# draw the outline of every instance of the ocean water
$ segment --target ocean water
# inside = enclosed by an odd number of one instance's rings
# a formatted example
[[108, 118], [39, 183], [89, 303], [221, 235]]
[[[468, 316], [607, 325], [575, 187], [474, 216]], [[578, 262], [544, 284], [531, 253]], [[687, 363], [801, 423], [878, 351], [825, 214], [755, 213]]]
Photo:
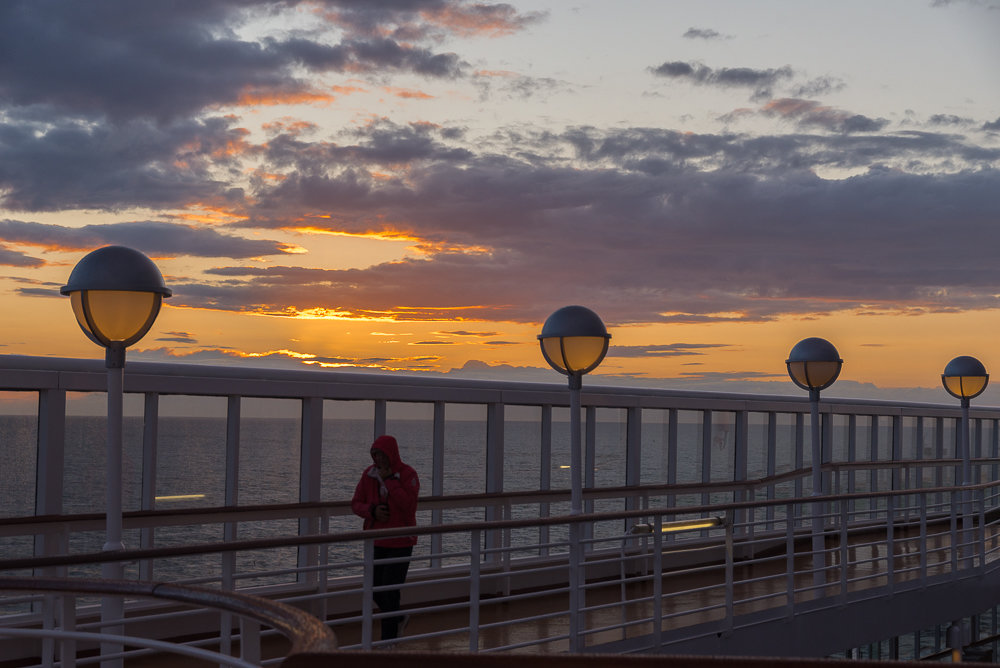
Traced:
[[[219, 417], [171, 417], [169, 396], [161, 400], [156, 463], [157, 509], [225, 506], [226, 421], [224, 400], [218, 400]], [[432, 458], [433, 407], [388, 404], [387, 432], [397, 436], [403, 457], [420, 475], [422, 496], [486, 492], [486, 406], [464, 406], [445, 422], [443, 476], [435, 480]], [[643, 411], [640, 483], [728, 482], [734, 475], [736, 413], [714, 412], [707, 426], [699, 411], [677, 411], [678, 445], [675, 459], [668, 452], [669, 415], [666, 410]], [[242, 412], [237, 505], [298, 502], [300, 424], [298, 418], [262, 417], [279, 399], [263, 405], [245, 402]], [[508, 406], [504, 415], [504, 490], [513, 491], [541, 489], [546, 476], [552, 489], [569, 488], [569, 409], [553, 409], [551, 461], [543, 468], [539, 408]], [[327, 402], [324, 407], [325, 422], [322, 446], [321, 501], [349, 501], [362, 470], [370, 463], [369, 447], [374, 435], [373, 419], [356, 419], [359, 402]], [[64, 513], [103, 512], [104, 502], [106, 419], [102, 416], [68, 416], [62, 501]], [[36, 416], [0, 416], [0, 518], [34, 514], [37, 426]], [[795, 415], [777, 415], [775, 461], [768, 463], [766, 414], [750, 414], [746, 474], [750, 479], [767, 476], [769, 465], [777, 473], [811, 465], [809, 448], [795, 450]], [[625, 485], [626, 411], [598, 408], [594, 453], [584, 456], [595, 463], [586, 485], [598, 487]], [[142, 417], [126, 416], [123, 428], [123, 506], [126, 511], [140, 509], [142, 486]], [[855, 460], [871, 461], [891, 459], [891, 420], [860, 416], [856, 426]], [[213, 525], [157, 528], [153, 544], [161, 546], [221, 540], [223, 526]], [[915, 420], [903, 423], [902, 453], [905, 458], [933, 457], [936, 440], [933, 421], [927, 421], [918, 440]], [[296, 520], [273, 522], [241, 522], [236, 536], [239, 540], [298, 533]], [[263, 553], [241, 553], [237, 558], [244, 568], [276, 568], [295, 563], [296, 551], [291, 548]], [[190, 559], [157, 561], [157, 572], [218, 573], [219, 557], [205, 557], [203, 563]], [[732, 501], [732, 494], [652, 497], [649, 504], [685, 506]], [[834, 416], [832, 452], [835, 462], [849, 458], [847, 417]], [[0, 557], [30, 556], [34, 547], [30, 537], [0, 538]], [[103, 531], [74, 534], [69, 549], [73, 552], [98, 551], [103, 543]], [[886, 487], [892, 479], [887, 471], [855, 476], [857, 491]], [[484, 520], [482, 508], [444, 510], [443, 523]], [[781, 498], [810, 493], [808, 481], [781, 483], [774, 492]], [[358, 529], [362, 520], [352, 515], [331, 518], [330, 532]], [[536, 517], [539, 505], [515, 505], [512, 517]], [[445, 550], [468, 549], [466, 537], [445, 537]], [[594, 511], [621, 510], [620, 500], [600, 500], [593, 503]], [[532, 544], [538, 540], [538, 530], [523, 530], [514, 541]], [[126, 531], [126, 547], [140, 547], [139, 531]], [[954, 442], [954, 421], [946, 421], [945, 444]], [[353, 546], [335, 557], [349, 561], [360, 556]], [[621, 525], [596, 528], [595, 535], [619, 533]], [[550, 514], [568, 513], [568, 503], [553, 503]], [[430, 524], [430, 511], [421, 511], [417, 522]], [[992, 443], [991, 433], [982, 432], [977, 442]], [[807, 423], [803, 443], [810, 443]]]
[[[225, 498], [226, 424], [224, 418], [160, 416], [156, 470], [157, 508], [224, 506]], [[714, 413], [707, 440], [699, 411], [678, 411], [679, 441], [676, 462], [670, 462], [667, 446], [668, 421], [666, 411], [646, 410], [643, 415], [640, 483], [674, 483], [719, 482], [734, 479], [735, 413]], [[436, 491], [445, 495], [485, 492], [486, 486], [486, 414], [446, 421], [442, 480], [432, 478], [432, 418], [429, 405], [427, 418], [388, 419], [387, 431], [398, 438], [403, 458], [421, 473], [422, 496]], [[238, 505], [297, 502], [298, 498], [300, 422], [296, 419], [247, 416], [245, 409], [241, 425]], [[67, 417], [63, 509], [64, 513], [101, 512], [104, 504], [105, 417], [101, 416], [71, 416]], [[28, 516], [35, 512], [37, 417], [10, 414], [0, 418], [0, 517]], [[349, 500], [361, 471], [370, 463], [368, 451], [374, 432], [371, 420], [333, 417], [325, 419], [322, 451], [321, 498], [325, 501]], [[511, 491], [539, 489], [543, 480], [539, 408], [508, 407], [504, 428], [504, 490]], [[599, 409], [593, 474], [586, 484], [598, 487], [624, 485], [626, 428], [624, 410]], [[125, 510], [140, 509], [142, 469], [142, 418], [124, 418], [123, 503]], [[569, 488], [569, 411], [556, 409], [554, 413], [549, 487]], [[884, 418], [874, 428], [878, 446], [873, 450], [871, 417], [858, 419], [854, 460], [875, 461], [891, 459], [891, 424]], [[794, 452], [794, 415], [779, 415], [774, 470], [778, 473], [810, 465], [810, 448]], [[748, 441], [747, 478], [764, 477], [768, 471], [765, 416], [751, 414]], [[904, 424], [903, 459], [935, 457], [933, 424], [924, 427], [923, 447], [919, 449], [913, 426]], [[848, 461], [846, 424], [834, 424], [833, 461]], [[953, 456], [954, 426], [948, 425], [943, 456]], [[974, 454], [991, 454], [981, 445], [992, 441], [988, 423]], [[808, 424], [803, 439], [810, 442]]]

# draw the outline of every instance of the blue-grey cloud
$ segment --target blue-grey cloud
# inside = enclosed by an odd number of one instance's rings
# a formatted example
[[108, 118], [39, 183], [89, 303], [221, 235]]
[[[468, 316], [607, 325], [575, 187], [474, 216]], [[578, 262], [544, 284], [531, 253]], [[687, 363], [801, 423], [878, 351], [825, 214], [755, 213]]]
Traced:
[[754, 99], [765, 99], [771, 96], [775, 86], [792, 78], [794, 73], [791, 67], [785, 66], [778, 68], [758, 69], [743, 67], [726, 67], [714, 69], [703, 64], [683, 61], [668, 61], [650, 69], [653, 74], [659, 77], [688, 82], [693, 84], [723, 88], [748, 88], [752, 90]]
[[220, 233], [216, 229], [182, 224], [151, 221], [144, 221], [71, 227], [5, 219], [0, 221], [0, 238], [8, 242], [58, 249], [84, 250], [111, 244], [126, 245], [153, 256], [177, 256], [222, 257], [236, 259], [282, 254], [287, 248], [285, 244], [273, 241], [255, 240]]
[[644, 346], [626, 346], [610, 345], [606, 356], [610, 357], [637, 358], [703, 355], [705, 350], [725, 348], [727, 344], [672, 343], [674, 344], [655, 344]]
[[723, 37], [720, 33], [712, 29], [701, 29], [692, 27], [684, 32], [683, 37], [687, 39], [694, 39], [713, 40], [722, 39]]
[[146, 121], [132, 121], [115, 126], [47, 116], [44, 120], [0, 123], [0, 206], [13, 210], [40, 211], [81, 208], [114, 209], [131, 206], [174, 208], [198, 201], [223, 201], [239, 196], [229, 191], [229, 185], [217, 179], [213, 171], [231, 161], [223, 149], [242, 143], [243, 133], [230, 128], [230, 120], [184, 121], [162, 126]]
[[156, 337], [155, 341], [189, 344], [193, 344], [197, 343], [197, 339], [187, 332], [165, 332], [163, 336]]
[[[44, 260], [30, 256], [22, 252], [0, 246], [0, 265], [15, 267], [39, 267], [45, 264]], [[0, 238], [6, 238], [0, 235]]]
[[[238, 103], [248, 91], [276, 97], [313, 91], [302, 70], [365, 73], [396, 71], [436, 77], [452, 77], [461, 74], [463, 65], [456, 54], [436, 51], [412, 41], [419, 31], [409, 30], [409, 40], [350, 32], [340, 42], [329, 42], [338, 18], [376, 15], [347, 0], [319, 2], [328, 23], [324, 34], [322, 22], [313, 34], [270, 35], [255, 42], [237, 37], [234, 29], [253, 16], [286, 10], [301, 3], [294, 0], [221, 0], [208, 3], [188, 0], [166, 4], [99, 0], [83, 3], [54, 0], [10, 0], [0, 4], [0, 99], [9, 107], [52, 107], [83, 115], [95, 114], [118, 120], [145, 118], [169, 121], [193, 114], [212, 106]], [[406, 3], [382, 3], [376, 19], [382, 29], [420, 21], [423, 15], [442, 9], [443, 1], [416, 0]]]
[[439, 333], [445, 335], [468, 337], [488, 337], [495, 336], [499, 333], [495, 331], [485, 331], [481, 332], [477, 331], [459, 330], [453, 330], [451, 331], [443, 331]]

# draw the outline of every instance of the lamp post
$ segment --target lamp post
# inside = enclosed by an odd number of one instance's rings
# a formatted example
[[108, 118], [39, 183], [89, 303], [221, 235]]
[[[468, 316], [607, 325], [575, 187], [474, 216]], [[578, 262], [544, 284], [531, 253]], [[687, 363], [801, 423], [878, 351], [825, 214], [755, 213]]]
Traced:
[[[580, 396], [583, 375], [597, 368], [607, 353], [610, 337], [605, 326], [598, 315], [586, 307], [573, 305], [561, 308], [551, 314], [544, 324], [538, 337], [544, 358], [555, 370], [567, 376], [570, 395], [571, 498], [570, 515], [582, 514], [582, 453], [580, 419], [581, 405]], [[581, 540], [582, 528], [579, 522], [572, 522], [569, 527], [570, 589], [569, 595], [570, 613], [570, 650], [577, 653], [583, 648], [580, 615], [585, 599], [582, 587], [585, 583], [581, 572], [583, 560]]]
[[[942, 382], [946, 391], [961, 402], [962, 418], [959, 443], [961, 463], [959, 486], [964, 488], [972, 482], [969, 413], [971, 399], [980, 395], [988, 386], [989, 376], [983, 364], [976, 358], [969, 356], [960, 356], [951, 360], [946, 366], [942, 375]], [[961, 506], [963, 518], [963, 543], [967, 542], [971, 528], [970, 496], [967, 489], [961, 489]]]
[[[801, 340], [793, 347], [786, 362], [787, 370], [792, 381], [799, 387], [808, 391], [811, 406], [812, 496], [820, 496], [825, 493], [822, 469], [822, 445], [820, 429], [819, 403], [820, 392], [833, 384], [839, 376], [843, 363], [835, 347], [827, 340], [815, 336]], [[824, 539], [820, 525], [823, 510], [821, 502], [813, 502], [813, 535], [814, 585], [821, 586], [825, 581], [825, 572]], [[822, 596], [822, 591], [817, 587], [816, 597]]]
[[[122, 542], [122, 434], [123, 374], [126, 348], [140, 340], [150, 329], [159, 312], [162, 299], [171, 295], [156, 265], [142, 253], [123, 246], [108, 246], [91, 252], [77, 263], [61, 293], [70, 297], [73, 311], [81, 328], [88, 338], [106, 349], [107, 387], [106, 502], [106, 540], [103, 551], [117, 551], [125, 549]], [[123, 619], [124, 603], [120, 597], [106, 597], [102, 602], [102, 622]], [[123, 569], [121, 562], [106, 562], [102, 567], [102, 577], [109, 579], [122, 579]], [[121, 645], [102, 644], [102, 654], [121, 652]], [[122, 665], [119, 660], [104, 662], [108, 665]]]

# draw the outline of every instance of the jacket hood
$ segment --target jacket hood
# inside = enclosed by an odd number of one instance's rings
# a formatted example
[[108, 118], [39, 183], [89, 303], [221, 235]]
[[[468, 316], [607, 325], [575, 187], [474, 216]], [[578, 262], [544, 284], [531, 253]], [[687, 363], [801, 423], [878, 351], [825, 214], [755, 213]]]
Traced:
[[399, 454], [398, 444], [394, 437], [387, 435], [381, 435], [372, 444], [371, 449], [376, 449], [382, 452], [389, 458], [391, 470], [396, 471], [402, 463]]

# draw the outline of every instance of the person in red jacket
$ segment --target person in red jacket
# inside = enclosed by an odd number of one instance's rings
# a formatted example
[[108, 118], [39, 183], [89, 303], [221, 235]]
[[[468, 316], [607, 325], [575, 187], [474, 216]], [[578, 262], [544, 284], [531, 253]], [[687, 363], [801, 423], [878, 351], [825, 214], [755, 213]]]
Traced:
[[[357, 486], [352, 501], [352, 511], [364, 519], [364, 530], [415, 526], [419, 481], [416, 471], [401, 460], [396, 438], [383, 434], [375, 440], [370, 449], [373, 464], [365, 469]], [[417, 536], [398, 536], [374, 540], [374, 587], [401, 584], [405, 581], [409, 566], [409, 560], [392, 563], [378, 563], [383, 560], [411, 557]], [[374, 592], [373, 599], [381, 612], [399, 611], [401, 598], [399, 588]], [[400, 615], [381, 618], [381, 640], [398, 638], [408, 617]]]

